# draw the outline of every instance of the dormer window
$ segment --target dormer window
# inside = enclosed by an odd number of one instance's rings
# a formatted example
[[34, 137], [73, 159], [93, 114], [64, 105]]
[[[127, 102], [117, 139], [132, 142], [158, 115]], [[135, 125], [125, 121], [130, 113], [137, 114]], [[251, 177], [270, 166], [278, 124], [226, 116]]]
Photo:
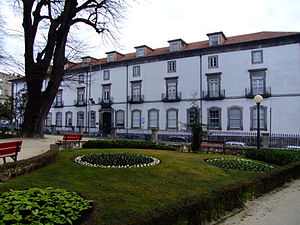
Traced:
[[207, 34], [208, 38], [209, 36], [209, 46], [215, 46], [223, 44], [223, 42], [227, 39], [223, 32], [218, 32], [214, 33]]
[[136, 57], [141, 57], [145, 56], [145, 48], [140, 48], [136, 49]]
[[107, 55], [107, 60], [108, 62], [112, 62], [115, 61], [115, 53], [111, 53]]
[[180, 51], [181, 50], [183, 46], [188, 45], [181, 39], [174, 39], [176, 40], [172, 40], [168, 41], [170, 45], [170, 52]]
[[88, 66], [89, 66], [91, 62], [91, 58], [89, 57], [83, 57], [82, 60], [82, 65], [83, 67]]
[[180, 49], [180, 43], [178, 42], [173, 42], [175, 43], [170, 43], [170, 49], [171, 53], [173, 51], [179, 51]]

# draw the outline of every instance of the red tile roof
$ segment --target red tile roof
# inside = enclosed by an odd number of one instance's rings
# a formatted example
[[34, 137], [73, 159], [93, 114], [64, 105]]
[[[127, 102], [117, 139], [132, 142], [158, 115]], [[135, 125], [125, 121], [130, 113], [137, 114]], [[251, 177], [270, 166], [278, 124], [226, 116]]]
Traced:
[[[257, 32], [259, 33], [254, 33], [235, 36], [229, 37], [223, 42], [222, 46], [232, 44], [234, 44], [246, 42], [260, 40], [272, 38], [281, 37], [296, 34], [300, 34], [300, 32]], [[182, 51], [205, 48], [209, 47], [209, 41], [207, 40], [205, 41], [196, 42], [192, 43], [188, 43], [186, 46], [185, 44], [181, 50]], [[164, 47], [155, 49], [145, 57], [152, 56], [164, 54], [169, 53], [169, 47]], [[132, 53], [125, 54], [119, 60], [115, 60], [118, 61], [127, 60], [136, 58], [136, 52]], [[106, 57], [101, 59], [97, 59], [99, 60], [93, 62], [94, 65], [107, 63]], [[82, 65], [80, 63], [74, 68], [78, 68]]]

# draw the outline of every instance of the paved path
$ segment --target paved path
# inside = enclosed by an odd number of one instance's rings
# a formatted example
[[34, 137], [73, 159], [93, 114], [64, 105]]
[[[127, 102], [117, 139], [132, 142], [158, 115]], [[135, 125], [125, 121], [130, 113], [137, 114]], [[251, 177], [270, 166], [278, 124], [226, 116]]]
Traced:
[[287, 184], [283, 187], [279, 189], [275, 190], [268, 194], [264, 196], [258, 198], [250, 202], [246, 203], [245, 209], [239, 213], [227, 219], [222, 223], [217, 224], [224, 225], [300, 225], [300, 179], [299, 179]]
[[[41, 154], [49, 150], [50, 148], [50, 144], [55, 144], [56, 140], [61, 139], [62, 139], [62, 136], [52, 135], [45, 135], [44, 139], [22, 138], [0, 139], [0, 143], [5, 142], [17, 140], [23, 140], [21, 152], [18, 155], [18, 160], [20, 160], [30, 158]], [[7, 158], [7, 162], [11, 162], [14, 161], [10, 158]], [[4, 160], [0, 159], [0, 164], [2, 164]], [[87, 140], [87, 138], [83, 138], [83, 140]]]

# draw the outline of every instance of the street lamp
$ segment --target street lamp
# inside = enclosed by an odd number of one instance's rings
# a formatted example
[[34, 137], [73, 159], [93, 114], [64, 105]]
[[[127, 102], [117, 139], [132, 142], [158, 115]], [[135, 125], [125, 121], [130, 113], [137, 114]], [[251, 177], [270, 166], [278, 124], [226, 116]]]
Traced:
[[254, 101], [257, 105], [257, 149], [260, 149], [260, 111], [259, 107], [260, 109], [260, 104], [263, 100], [263, 97], [260, 95], [256, 95], [253, 100], [254, 100]]

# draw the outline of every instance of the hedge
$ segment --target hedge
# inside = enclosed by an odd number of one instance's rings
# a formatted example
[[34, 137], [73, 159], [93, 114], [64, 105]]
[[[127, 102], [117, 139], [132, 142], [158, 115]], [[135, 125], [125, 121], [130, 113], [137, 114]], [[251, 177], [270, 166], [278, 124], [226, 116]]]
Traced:
[[144, 141], [121, 140], [89, 140], [83, 144], [82, 148], [128, 148], [147, 149], [170, 150], [176, 150], [174, 147], [163, 144]]
[[0, 165], [0, 182], [3, 182], [8, 180], [12, 178], [29, 172], [39, 168], [44, 167], [56, 161], [58, 157], [59, 151], [57, 147], [56, 147], [40, 155], [31, 158], [18, 161], [14, 162], [5, 163]]
[[286, 165], [293, 162], [300, 161], [300, 152], [298, 151], [289, 150], [271, 149], [251, 149], [246, 152], [245, 155], [246, 158], [253, 159], [273, 164], [281, 166]]
[[271, 173], [263, 175], [252, 182], [241, 182], [223, 186], [208, 193], [204, 193], [200, 195], [191, 197], [169, 205], [151, 210], [147, 213], [135, 217], [119, 223], [115, 223], [114, 225], [183, 225], [181, 224], [190, 225], [195, 225], [193, 224], [201, 225], [211, 221], [219, 219], [229, 211], [234, 209], [243, 207], [244, 203], [254, 197], [256, 197], [266, 193], [276, 188], [281, 186], [286, 182], [292, 179], [300, 177], [300, 162], [290, 164]]

